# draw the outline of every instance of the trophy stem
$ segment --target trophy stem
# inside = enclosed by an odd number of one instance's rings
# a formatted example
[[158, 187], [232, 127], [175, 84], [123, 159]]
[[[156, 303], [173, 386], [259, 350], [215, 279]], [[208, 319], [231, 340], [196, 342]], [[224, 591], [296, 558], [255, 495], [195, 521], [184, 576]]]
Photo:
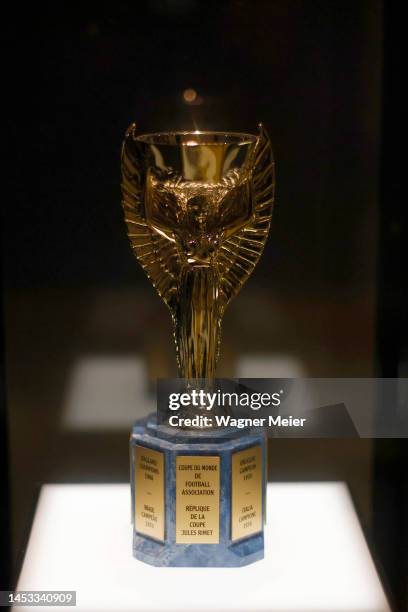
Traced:
[[183, 270], [181, 279], [178, 306], [176, 313], [174, 331], [178, 357], [179, 377], [191, 380], [214, 378], [219, 348], [222, 312], [219, 296], [218, 275], [213, 266], [197, 266]]

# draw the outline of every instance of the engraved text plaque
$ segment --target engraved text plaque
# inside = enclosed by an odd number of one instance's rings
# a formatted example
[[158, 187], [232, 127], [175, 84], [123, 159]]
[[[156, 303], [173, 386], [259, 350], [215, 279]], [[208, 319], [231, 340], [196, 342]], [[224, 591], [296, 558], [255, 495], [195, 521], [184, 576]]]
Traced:
[[220, 482], [220, 458], [216, 456], [204, 456], [177, 456], [176, 461], [176, 544], [210, 544], [219, 543]]
[[232, 510], [231, 515], [232, 532], [231, 536], [233, 541], [250, 536], [262, 530], [262, 452], [260, 446], [255, 446], [241, 451], [237, 452], [232, 455]]
[[165, 510], [164, 503], [164, 457], [162, 452], [157, 451], [141, 446], [135, 446], [135, 527], [136, 531], [151, 537], [157, 540], [164, 541]]

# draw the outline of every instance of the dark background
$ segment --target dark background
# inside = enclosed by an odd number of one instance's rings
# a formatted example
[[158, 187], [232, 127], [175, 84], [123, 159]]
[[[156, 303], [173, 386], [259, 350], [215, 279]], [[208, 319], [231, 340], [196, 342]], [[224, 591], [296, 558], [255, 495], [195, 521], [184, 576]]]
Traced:
[[[129, 257], [119, 205], [119, 151], [125, 128], [134, 120], [142, 132], [176, 129], [216, 129], [254, 132], [262, 120], [270, 131], [277, 162], [277, 203], [274, 233], [256, 279], [279, 286], [330, 293], [333, 287], [361, 290], [372, 281], [373, 222], [378, 184], [378, 161], [381, 64], [381, 24], [379, 2], [238, 1], [157, 0], [137, 3], [111, 2], [55, 5], [33, 16], [35, 21], [22, 33], [20, 21], [16, 24], [17, 48], [24, 70], [14, 74], [24, 112], [19, 118], [14, 201], [10, 209], [9, 230], [6, 234], [7, 272], [12, 286], [131, 285], [141, 280], [141, 272]], [[202, 99], [201, 105], [184, 104], [182, 95], [185, 88], [194, 88]]]
[[[225, 317], [219, 375], [234, 376], [244, 357], [256, 365], [258, 376], [407, 376], [404, 275], [406, 229], [399, 179], [404, 175], [403, 160], [396, 155], [402, 106], [398, 95], [400, 80], [399, 12], [375, 0], [353, 2], [300, 0], [154, 0], [137, 2], [42, 3], [22, 13], [18, 6], [8, 24], [11, 115], [11, 197], [4, 199], [4, 290], [6, 370], [9, 429], [13, 575], [17, 575], [38, 487], [41, 482], [125, 481], [127, 477], [127, 440], [130, 425], [91, 429], [68, 428], [63, 417], [73, 373], [82, 359], [137, 357], [145, 364], [143, 388], [148, 398], [155, 378], [176, 374], [169, 315], [130, 253], [120, 206], [120, 146], [126, 128], [134, 120], [142, 132], [177, 129], [217, 129], [255, 132], [258, 121], [264, 122], [271, 136], [277, 163], [277, 195], [270, 240], [256, 271]], [[346, 440], [275, 440], [270, 448], [273, 480], [346, 480], [395, 606], [402, 610], [406, 600], [407, 566], [405, 473], [406, 443], [394, 441]], [[182, 96], [187, 87], [197, 91], [198, 103], [188, 104]]]

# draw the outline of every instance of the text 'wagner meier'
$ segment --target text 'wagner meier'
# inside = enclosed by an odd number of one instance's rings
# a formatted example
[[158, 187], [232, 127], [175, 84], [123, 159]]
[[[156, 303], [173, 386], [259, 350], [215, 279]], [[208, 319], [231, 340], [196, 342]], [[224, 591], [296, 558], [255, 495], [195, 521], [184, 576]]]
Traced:
[[[203, 390], [192, 390], [188, 392], [169, 394], [169, 401], [168, 406], [171, 411], [177, 411], [181, 408], [197, 408], [204, 412], [224, 408], [248, 408], [255, 411], [265, 407], [279, 407], [281, 403], [281, 397], [283, 391], [272, 393], [249, 393], [223, 392], [219, 390], [215, 392], [207, 392]], [[207, 414], [197, 414], [193, 416], [183, 417], [175, 414], [168, 417], [168, 424], [173, 427], [228, 427], [240, 428], [255, 427], [303, 427], [307, 419], [294, 417], [290, 415], [270, 415], [266, 417], [236, 417], [226, 414], [215, 414], [211, 416]]]

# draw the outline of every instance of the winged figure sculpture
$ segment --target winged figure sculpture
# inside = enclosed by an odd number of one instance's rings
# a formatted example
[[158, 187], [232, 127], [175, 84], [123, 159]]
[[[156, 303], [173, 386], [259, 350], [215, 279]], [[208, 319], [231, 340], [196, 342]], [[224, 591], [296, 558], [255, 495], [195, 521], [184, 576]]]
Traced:
[[274, 200], [274, 162], [270, 140], [262, 124], [257, 135], [214, 132], [181, 132], [138, 135], [136, 125], [128, 127], [122, 148], [122, 201], [129, 237], [134, 254], [159, 294], [170, 310], [173, 320], [180, 377], [191, 379], [213, 378], [219, 354], [221, 322], [225, 308], [250, 276], [263, 251], [269, 232]]

